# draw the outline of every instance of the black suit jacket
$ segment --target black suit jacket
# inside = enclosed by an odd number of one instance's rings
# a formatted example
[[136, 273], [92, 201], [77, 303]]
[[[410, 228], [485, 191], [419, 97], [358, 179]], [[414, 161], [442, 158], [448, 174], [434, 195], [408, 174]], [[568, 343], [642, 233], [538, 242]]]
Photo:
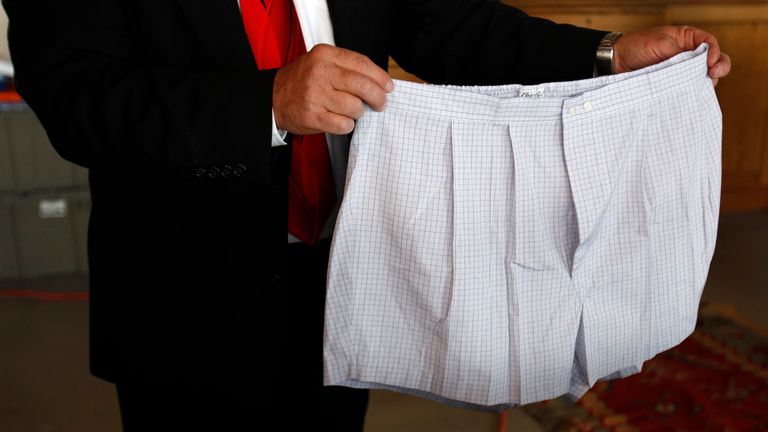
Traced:
[[[40, 119], [59, 155], [89, 169], [92, 205], [88, 236], [91, 303], [91, 372], [110, 381], [139, 372], [192, 370], [221, 365], [216, 359], [260, 349], [251, 332], [262, 328], [268, 338], [271, 296], [279, 289], [286, 241], [286, 185], [291, 147], [271, 148], [271, 92], [275, 71], [258, 71], [248, 45], [236, 0], [2, 0], [9, 17], [9, 42], [19, 91]], [[604, 32], [556, 24], [488, 0], [328, 0], [337, 45], [363, 53], [384, 68], [390, 54], [407, 70], [432, 83], [474, 84], [533, 83], [591, 77], [595, 50]]]

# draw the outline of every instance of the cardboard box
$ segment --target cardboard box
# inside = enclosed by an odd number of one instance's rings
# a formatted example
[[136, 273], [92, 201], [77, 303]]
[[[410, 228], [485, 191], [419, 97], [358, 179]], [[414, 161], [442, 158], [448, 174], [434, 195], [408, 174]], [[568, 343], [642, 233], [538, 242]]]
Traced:
[[17, 197], [12, 204], [13, 223], [16, 229], [15, 233], [17, 244], [17, 258], [20, 277], [25, 279], [43, 276], [77, 273], [78, 263], [76, 252], [73, 216], [71, 206], [71, 197], [63, 194], [32, 194], [25, 197]]
[[16, 249], [17, 243], [15, 237], [11, 203], [11, 199], [7, 197], [0, 197], [0, 279], [19, 279], [19, 273], [18, 264], [16, 256]]
[[0, 111], [0, 193], [1, 193], [15, 189], [15, 182], [11, 154], [9, 139], [9, 135], [5, 120], [6, 114]]
[[65, 160], [57, 153], [48, 140], [47, 135], [37, 118], [31, 110], [21, 110], [19, 111], [9, 111], [0, 113], [6, 133], [10, 154], [15, 182], [14, 189], [18, 191], [32, 191], [40, 189], [67, 188], [82, 183], [82, 174], [76, 174], [75, 165]]

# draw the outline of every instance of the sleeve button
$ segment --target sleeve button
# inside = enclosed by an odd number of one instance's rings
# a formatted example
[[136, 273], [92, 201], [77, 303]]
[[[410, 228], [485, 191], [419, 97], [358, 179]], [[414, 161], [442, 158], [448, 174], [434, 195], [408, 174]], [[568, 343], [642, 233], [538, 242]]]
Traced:
[[228, 165], [224, 165], [221, 170], [221, 175], [226, 178], [231, 176], [233, 173], [233, 169], [232, 167]]

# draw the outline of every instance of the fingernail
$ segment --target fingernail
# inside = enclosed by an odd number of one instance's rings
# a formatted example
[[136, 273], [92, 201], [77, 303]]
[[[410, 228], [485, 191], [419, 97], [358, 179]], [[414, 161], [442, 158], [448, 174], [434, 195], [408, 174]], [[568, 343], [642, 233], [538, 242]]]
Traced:
[[388, 93], [393, 91], [394, 89], [394, 84], [393, 80], [390, 79], [387, 83], [385, 88], [387, 92]]

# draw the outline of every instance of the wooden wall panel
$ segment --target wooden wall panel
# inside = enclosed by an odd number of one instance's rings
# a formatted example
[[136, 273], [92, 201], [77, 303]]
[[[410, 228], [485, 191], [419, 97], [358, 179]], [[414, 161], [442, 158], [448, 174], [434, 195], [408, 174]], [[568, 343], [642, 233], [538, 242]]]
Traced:
[[716, 90], [723, 115], [723, 176], [722, 207], [724, 211], [738, 211], [768, 208], [768, 79], [768, 2], [752, 4], [672, 4], [665, 10], [665, 22], [676, 25], [691, 25], [704, 29], [717, 36], [722, 49], [731, 57], [734, 65], [730, 76], [719, 82]]
[[635, 11], [623, 13], [619, 11], [610, 11], [598, 12], [594, 11], [584, 14], [569, 12], [548, 12], [542, 11], [534, 15], [543, 17], [559, 23], [566, 23], [584, 27], [603, 30], [628, 31], [641, 29], [656, 26], [663, 20], [663, 16], [662, 11], [645, 10], [647, 11]]
[[[759, 184], [764, 170], [763, 157], [765, 150], [766, 115], [768, 111], [768, 83], [765, 78], [768, 71], [768, 62], [753, 54], [752, 49], [760, 49], [768, 53], [768, 25], [718, 24], [702, 23], [698, 25], [717, 35], [724, 49], [732, 58], [735, 65], [729, 77], [718, 84], [716, 90], [723, 114], [724, 130], [723, 165], [724, 177], [724, 187], [747, 186]], [[745, 39], [749, 39], [748, 43], [743, 43]]]

